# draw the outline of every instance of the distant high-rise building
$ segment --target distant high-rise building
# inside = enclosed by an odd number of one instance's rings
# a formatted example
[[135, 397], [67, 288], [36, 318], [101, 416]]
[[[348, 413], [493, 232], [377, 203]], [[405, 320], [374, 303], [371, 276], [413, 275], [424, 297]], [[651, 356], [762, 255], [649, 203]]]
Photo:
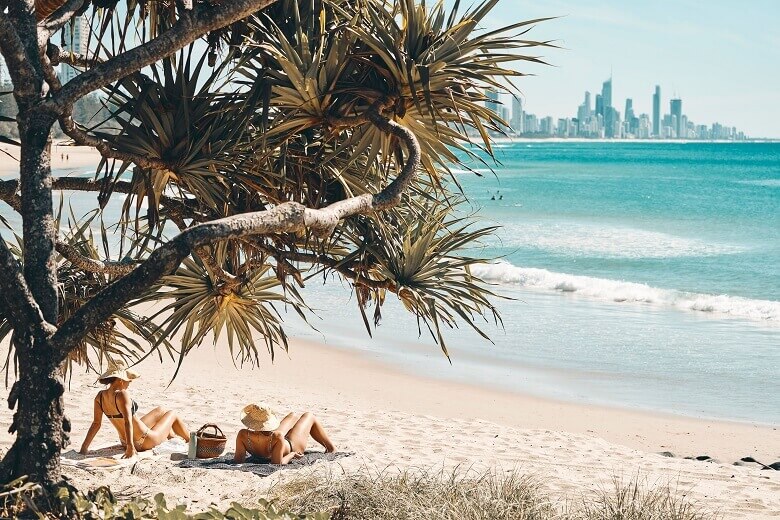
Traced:
[[603, 97], [601, 94], [597, 94], [595, 100], [595, 115], [603, 117], [604, 115], [604, 108]]
[[605, 137], [609, 138], [616, 137], [615, 127], [616, 117], [616, 112], [612, 104], [612, 79], [610, 76], [610, 79], [604, 82], [602, 86], [602, 97], [605, 133]]
[[540, 132], [544, 135], [548, 136], [554, 134], [555, 130], [553, 119], [550, 115], [540, 120]]
[[602, 88], [602, 96], [603, 102], [605, 109], [608, 107], [612, 107], [612, 79], [610, 76], [610, 79], [604, 82]]
[[591, 93], [588, 91], [586, 91], [585, 94], [584, 102], [585, 112], [586, 117], [590, 117], [592, 113], [591, 102]]
[[487, 89], [485, 92], [486, 97], [489, 99], [485, 101], [485, 106], [492, 111], [497, 115], [500, 113], [499, 108], [500, 107], [499, 100], [499, 93], [495, 90], [491, 89]]
[[670, 112], [673, 119], [673, 128], [678, 138], [682, 137], [682, 99], [670, 99]]
[[660, 137], [661, 123], [661, 91], [660, 86], [657, 85], [655, 88], [655, 92], [653, 96], [653, 135], [656, 137]]
[[[64, 26], [62, 30], [62, 47], [64, 51], [79, 55], [87, 55], [87, 40], [89, 31], [88, 24], [85, 18], [81, 16], [77, 16], [69, 23]], [[59, 79], [63, 85], [78, 75], [79, 71], [69, 65], [63, 64], [60, 66]]]
[[513, 96], [511, 127], [514, 132], [518, 134], [522, 134], [524, 130], [523, 125], [524, 118], [523, 114], [523, 110], [522, 99]]

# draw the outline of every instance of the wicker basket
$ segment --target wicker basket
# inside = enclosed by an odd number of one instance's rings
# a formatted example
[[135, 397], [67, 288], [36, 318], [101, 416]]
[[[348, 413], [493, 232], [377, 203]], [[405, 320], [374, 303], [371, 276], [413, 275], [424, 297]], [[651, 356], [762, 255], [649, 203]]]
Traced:
[[[224, 452], [227, 440], [221, 429], [216, 424], [210, 423], [202, 426], [196, 433], [197, 445], [196, 457], [200, 459], [212, 458], [220, 456]], [[209, 433], [204, 430], [213, 429], [214, 433]]]

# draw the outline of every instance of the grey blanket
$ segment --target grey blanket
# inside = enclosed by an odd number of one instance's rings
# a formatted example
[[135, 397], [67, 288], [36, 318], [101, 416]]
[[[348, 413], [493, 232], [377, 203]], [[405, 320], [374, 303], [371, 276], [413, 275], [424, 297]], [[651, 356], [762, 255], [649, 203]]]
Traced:
[[250, 472], [260, 476], [268, 476], [280, 470], [291, 469], [298, 469], [306, 466], [310, 466], [320, 461], [332, 461], [354, 454], [349, 452], [326, 453], [318, 451], [307, 451], [302, 457], [292, 460], [289, 464], [283, 465], [271, 464], [269, 460], [252, 457], [243, 463], [233, 463], [233, 453], [211, 459], [185, 459], [177, 465], [183, 468], [194, 468], [228, 470]]

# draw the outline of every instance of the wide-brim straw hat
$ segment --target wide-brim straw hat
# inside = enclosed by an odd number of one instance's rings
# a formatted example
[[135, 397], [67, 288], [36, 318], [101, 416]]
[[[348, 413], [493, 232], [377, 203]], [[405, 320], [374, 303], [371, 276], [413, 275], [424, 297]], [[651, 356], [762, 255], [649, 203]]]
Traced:
[[129, 382], [141, 376], [139, 373], [127, 367], [123, 361], [113, 361], [109, 363], [107, 371], [102, 374], [98, 379], [99, 383], [106, 384], [108, 380], [114, 378]]
[[249, 404], [242, 409], [241, 416], [241, 422], [250, 429], [257, 431], [271, 431], [275, 430], [279, 427], [281, 422], [277, 415], [268, 407], [262, 404]]

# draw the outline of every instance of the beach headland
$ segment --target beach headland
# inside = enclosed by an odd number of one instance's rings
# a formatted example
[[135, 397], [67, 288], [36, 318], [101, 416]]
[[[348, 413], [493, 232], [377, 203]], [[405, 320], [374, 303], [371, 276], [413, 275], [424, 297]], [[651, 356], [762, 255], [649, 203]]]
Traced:
[[[410, 375], [363, 355], [308, 341], [293, 340], [288, 356], [282, 353], [259, 368], [235, 368], [226, 345], [199, 348], [187, 358], [177, 379], [168, 385], [176, 367], [172, 360], [147, 359], [137, 367], [143, 376], [131, 387], [143, 413], [157, 404], [181, 413], [193, 430], [208, 422], [217, 422], [227, 435], [229, 451], [240, 427], [239, 410], [249, 402], [266, 402], [281, 411], [311, 411], [318, 415], [340, 451], [355, 452], [352, 456], [316, 466], [341, 472], [360, 471], [365, 468], [501, 468], [537, 478], [553, 499], [565, 501], [611, 487], [614, 478], [629, 481], [636, 478], [650, 486], [670, 485], [691, 500], [731, 518], [763, 518], [780, 510], [780, 472], [733, 466], [732, 461], [748, 455], [764, 461], [780, 458], [780, 438], [777, 428], [719, 421], [710, 421], [554, 401]], [[233, 501], [254, 503], [277, 481], [292, 477], [298, 471], [286, 471], [264, 479], [246, 472], [182, 468], [166, 457], [151, 457], [119, 470], [105, 471], [68, 467], [64, 470], [73, 483], [84, 490], [105, 484], [124, 496], [165, 494], [173, 501], [188, 502], [195, 511], [213, 502], [224, 506]], [[69, 381], [65, 404], [73, 425], [72, 446], [78, 447], [92, 419], [92, 401], [97, 390], [95, 375], [76, 370]], [[105, 421], [93, 445], [97, 447], [116, 444], [116, 433]], [[11, 419], [8, 409], [0, 411], [0, 446], [8, 446], [13, 438], [6, 432]], [[703, 462], [682, 458], [706, 454], [722, 462]], [[674, 458], [656, 454], [663, 451], [674, 453]]]

